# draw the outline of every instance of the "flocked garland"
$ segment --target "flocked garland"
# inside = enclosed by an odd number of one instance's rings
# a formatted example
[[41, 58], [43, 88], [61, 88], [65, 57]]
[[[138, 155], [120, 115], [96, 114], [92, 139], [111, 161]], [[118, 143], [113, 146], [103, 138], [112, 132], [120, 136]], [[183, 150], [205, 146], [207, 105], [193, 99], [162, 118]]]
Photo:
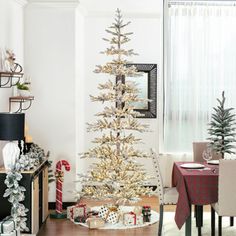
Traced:
[[[19, 183], [22, 178], [21, 171], [29, 170], [37, 168], [38, 165], [44, 160], [45, 156], [44, 150], [41, 148], [36, 144], [32, 144], [30, 149], [28, 153], [20, 155], [20, 157], [17, 161], [15, 165], [15, 168], [7, 172], [6, 178], [4, 183], [6, 184], [7, 188], [4, 193], [4, 197], [8, 197], [8, 201], [12, 204], [11, 213], [11, 215], [13, 219], [16, 223], [17, 229], [20, 229], [22, 231], [29, 231], [28, 227], [26, 226], [27, 216], [28, 209], [21, 203], [25, 198], [25, 194], [23, 193], [27, 190], [24, 187], [19, 185]], [[46, 156], [47, 157], [49, 157], [49, 151]]]

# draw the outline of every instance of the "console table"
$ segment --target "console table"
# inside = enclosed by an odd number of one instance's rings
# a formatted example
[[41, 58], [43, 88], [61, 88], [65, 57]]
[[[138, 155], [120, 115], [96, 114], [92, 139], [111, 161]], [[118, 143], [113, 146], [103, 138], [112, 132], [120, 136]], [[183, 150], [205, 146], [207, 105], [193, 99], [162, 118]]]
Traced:
[[[35, 234], [36, 235], [44, 221], [45, 221], [48, 215], [48, 161], [46, 160], [40, 164], [37, 168], [31, 171], [25, 171], [21, 172], [23, 177], [20, 182], [21, 185], [26, 188], [25, 195], [25, 199], [23, 202], [24, 206], [30, 210], [27, 213], [27, 226], [30, 231], [25, 233]], [[8, 198], [4, 198], [3, 195], [7, 186], [4, 183], [6, 177], [6, 173], [3, 166], [0, 169], [0, 200], [1, 204], [0, 211], [0, 220], [10, 215], [11, 209], [11, 204], [8, 200]]]

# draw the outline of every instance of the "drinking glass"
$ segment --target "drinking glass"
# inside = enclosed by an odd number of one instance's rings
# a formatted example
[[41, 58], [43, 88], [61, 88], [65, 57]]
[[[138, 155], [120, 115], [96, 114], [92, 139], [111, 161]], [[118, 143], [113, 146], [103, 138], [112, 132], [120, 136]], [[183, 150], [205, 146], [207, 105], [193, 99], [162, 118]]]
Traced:
[[203, 159], [207, 162], [211, 159], [212, 159], [212, 155], [211, 148], [208, 148], [204, 150], [202, 154]]

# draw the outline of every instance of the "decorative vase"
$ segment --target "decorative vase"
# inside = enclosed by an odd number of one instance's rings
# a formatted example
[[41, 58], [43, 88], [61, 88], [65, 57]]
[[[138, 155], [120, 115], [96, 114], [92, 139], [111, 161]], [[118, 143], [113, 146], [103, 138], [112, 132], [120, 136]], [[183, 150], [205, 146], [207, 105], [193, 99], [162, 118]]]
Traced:
[[3, 156], [4, 164], [6, 170], [12, 170], [14, 168], [16, 160], [17, 160], [20, 154], [20, 150], [17, 144], [13, 142], [8, 142], [4, 147], [2, 151], [3, 152]]

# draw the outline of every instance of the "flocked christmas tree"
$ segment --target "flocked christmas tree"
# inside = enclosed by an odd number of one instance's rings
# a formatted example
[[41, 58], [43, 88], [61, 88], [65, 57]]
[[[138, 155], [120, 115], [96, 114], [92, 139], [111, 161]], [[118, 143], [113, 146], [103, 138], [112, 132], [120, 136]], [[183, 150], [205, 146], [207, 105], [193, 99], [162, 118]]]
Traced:
[[236, 128], [235, 123], [236, 125], [235, 118], [235, 114], [232, 114], [232, 110], [235, 110], [232, 108], [225, 108], [225, 101], [224, 90], [222, 93], [222, 100], [218, 99], [217, 100], [219, 104], [218, 106], [213, 108], [214, 109], [214, 113], [212, 115], [212, 119], [209, 125], [211, 127], [207, 130], [210, 136], [209, 140], [211, 141], [211, 145], [213, 149], [216, 153], [220, 153], [222, 158], [224, 158], [225, 153], [232, 154], [236, 153], [232, 150], [232, 149], [236, 148], [234, 144], [236, 140], [235, 137], [236, 133], [235, 132]]
[[111, 199], [117, 203], [134, 202], [139, 200], [142, 195], [152, 194], [152, 190], [144, 186], [150, 178], [146, 173], [142, 165], [136, 162], [135, 158], [149, 157], [142, 151], [135, 148], [141, 140], [134, 136], [133, 131], [144, 132], [149, 126], [140, 123], [136, 117], [142, 115], [134, 110], [133, 102], [145, 101], [139, 98], [139, 91], [136, 83], [125, 81], [125, 77], [141, 76], [135, 66], [128, 66], [129, 61], [125, 58], [135, 55], [133, 49], [127, 50], [122, 46], [130, 41], [129, 36], [133, 33], [125, 32], [125, 28], [130, 22], [124, 24], [118, 8], [115, 21], [106, 31], [111, 36], [109, 39], [103, 38], [111, 45], [102, 53], [113, 58], [112, 60], [104, 65], [100, 65], [95, 69], [95, 73], [104, 73], [113, 77], [103, 84], [99, 84], [98, 89], [102, 91], [98, 96], [91, 96], [91, 101], [104, 103], [104, 110], [95, 115], [99, 118], [93, 123], [88, 125], [88, 131], [96, 132], [101, 130], [101, 135], [94, 139], [95, 147], [84, 153], [82, 158], [96, 158], [100, 160], [93, 164], [87, 175], [80, 175], [80, 180], [83, 184], [82, 191], [78, 193], [79, 197], [86, 197], [96, 199]]

